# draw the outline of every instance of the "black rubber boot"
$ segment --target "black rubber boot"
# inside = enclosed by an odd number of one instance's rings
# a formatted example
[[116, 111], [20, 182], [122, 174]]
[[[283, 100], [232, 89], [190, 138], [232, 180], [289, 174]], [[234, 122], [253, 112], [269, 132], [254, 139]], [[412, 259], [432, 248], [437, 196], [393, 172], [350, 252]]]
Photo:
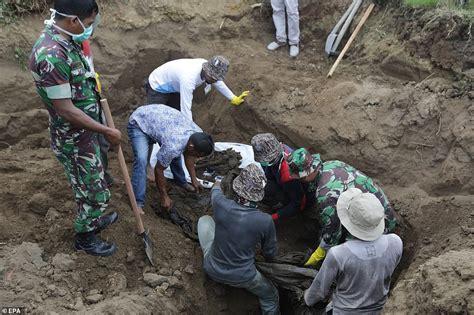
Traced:
[[97, 256], [111, 256], [116, 252], [117, 248], [113, 242], [109, 242], [105, 241], [98, 236], [93, 232], [89, 232], [85, 233], [77, 233], [75, 236], [75, 241], [74, 245], [76, 250], [84, 250], [87, 254]]
[[117, 221], [119, 216], [117, 212], [113, 211], [112, 212], [99, 218], [92, 223], [96, 228], [94, 231], [97, 235], [99, 233], [109, 226]]

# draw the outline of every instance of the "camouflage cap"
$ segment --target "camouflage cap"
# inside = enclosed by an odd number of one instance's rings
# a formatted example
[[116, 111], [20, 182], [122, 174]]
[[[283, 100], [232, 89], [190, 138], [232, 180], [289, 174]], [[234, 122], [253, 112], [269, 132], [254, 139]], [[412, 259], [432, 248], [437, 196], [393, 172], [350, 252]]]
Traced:
[[248, 164], [234, 180], [232, 184], [233, 189], [236, 194], [245, 199], [250, 201], [257, 202], [261, 201], [264, 196], [264, 190], [266, 183], [266, 179], [264, 174], [262, 170], [255, 164]]
[[209, 76], [215, 80], [219, 81], [224, 79], [229, 67], [229, 62], [227, 59], [222, 56], [214, 56], [202, 65], [203, 69], [206, 73]]
[[292, 153], [288, 156], [287, 161], [289, 167], [290, 173], [291, 178], [301, 178], [309, 175], [316, 171], [321, 163], [321, 159], [319, 154], [312, 155], [304, 148], [299, 148]]
[[272, 133], [264, 133], [262, 134], [258, 134], [254, 136], [251, 140], [251, 144], [253, 148], [255, 161], [260, 162], [268, 163], [273, 161], [278, 158], [283, 151], [281, 144], [277, 139]]

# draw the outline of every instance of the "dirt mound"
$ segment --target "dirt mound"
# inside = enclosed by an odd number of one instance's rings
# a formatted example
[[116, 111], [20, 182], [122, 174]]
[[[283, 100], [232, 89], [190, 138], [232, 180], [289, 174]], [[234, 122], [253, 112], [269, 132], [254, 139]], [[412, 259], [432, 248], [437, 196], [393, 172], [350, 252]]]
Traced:
[[400, 281], [395, 289], [393, 290], [391, 298], [385, 309], [385, 314], [398, 314], [402, 312], [409, 312], [417, 314], [471, 314], [474, 310], [474, 267], [472, 263], [473, 251], [468, 249], [459, 251], [449, 251], [437, 257], [432, 258], [418, 268], [418, 271], [414, 277]]
[[[412, 9], [408, 9], [399, 14], [396, 25], [400, 38], [407, 43], [408, 50], [419, 58], [427, 59], [440, 68], [466, 75], [470, 79], [471, 85], [474, 78], [474, 46], [472, 42], [473, 27], [472, 20], [464, 16], [454, 13], [447, 14], [436, 10], [431, 11], [427, 11]], [[470, 88], [472, 91], [472, 84]]]

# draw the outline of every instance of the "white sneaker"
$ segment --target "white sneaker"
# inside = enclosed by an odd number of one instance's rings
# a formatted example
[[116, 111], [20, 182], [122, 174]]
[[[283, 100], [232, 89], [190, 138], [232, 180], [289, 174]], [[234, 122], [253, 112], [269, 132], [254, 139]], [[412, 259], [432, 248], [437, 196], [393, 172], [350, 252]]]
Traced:
[[298, 56], [299, 52], [299, 46], [297, 45], [291, 45], [290, 47], [290, 51], [289, 53], [290, 57], [294, 57], [293, 58]]
[[275, 41], [274, 41], [269, 44], [268, 43], [267, 49], [271, 51], [273, 51], [281, 47], [282, 46], [286, 45], [286, 43], [282, 43]]

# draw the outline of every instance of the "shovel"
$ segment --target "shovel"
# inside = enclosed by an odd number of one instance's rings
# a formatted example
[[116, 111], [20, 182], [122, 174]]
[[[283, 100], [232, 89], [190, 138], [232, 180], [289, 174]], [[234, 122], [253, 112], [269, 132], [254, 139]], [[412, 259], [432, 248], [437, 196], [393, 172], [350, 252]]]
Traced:
[[352, 34], [341, 52], [338, 57], [336, 61], [331, 68], [328, 74], [327, 73], [327, 77], [331, 77], [340, 62], [349, 48], [355, 38], [365, 22], [368, 18], [372, 11], [375, 5], [374, 3], [373, 4], [372, 2], [366, 10], [362, 18], [356, 27], [356, 28]]
[[[154, 266], [153, 257], [153, 244], [149, 234], [149, 231], [145, 231], [140, 212], [139, 208], [136, 201], [131, 182], [121, 146], [120, 144], [118, 147], [118, 157], [120, 166], [126, 186], [127, 191], [133, 211], [136, 222], [137, 223], [138, 235], [142, 237], [144, 243], [146, 255], [150, 263]], [[109, 127], [114, 128], [115, 127], [107, 99], [104, 98], [99, 101], [105, 114], [107, 123]]]
[[[328, 56], [335, 55], [338, 47], [348, 28], [358, 10], [362, 3], [362, 0], [354, 0], [338, 22], [329, 35], [326, 41], [325, 47], [325, 51]], [[342, 26], [343, 22], [345, 24]]]

